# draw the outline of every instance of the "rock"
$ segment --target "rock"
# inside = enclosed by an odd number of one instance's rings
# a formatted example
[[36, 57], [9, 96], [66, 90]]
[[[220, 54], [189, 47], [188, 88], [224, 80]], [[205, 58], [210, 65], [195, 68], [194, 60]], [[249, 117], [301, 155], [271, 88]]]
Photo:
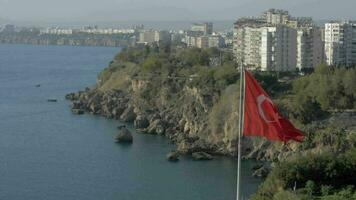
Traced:
[[97, 114], [100, 113], [100, 106], [99, 105], [95, 103], [91, 103], [89, 106], [89, 111], [93, 113], [93, 114]]
[[143, 129], [148, 127], [149, 126], [149, 122], [147, 118], [141, 115], [140, 115], [138, 116], [137, 116], [134, 122], [134, 127], [138, 129]]
[[252, 169], [253, 171], [254, 169], [254, 171], [259, 169], [263, 167], [265, 165], [261, 164], [257, 164], [253, 166]]
[[192, 156], [194, 160], [212, 160], [213, 158], [213, 156], [205, 152], [196, 152], [192, 153]]
[[122, 114], [125, 110], [125, 108], [115, 107], [117, 108], [113, 108], [111, 113], [113, 117], [113, 118], [118, 119], [119, 119]]
[[176, 151], [172, 151], [168, 153], [166, 157], [168, 161], [172, 161], [173, 162], [179, 161], [179, 153]]
[[259, 168], [258, 169], [256, 165], [255, 167], [257, 168], [253, 169], [255, 171], [252, 174], [252, 176], [262, 178], [268, 177], [266, 176], [268, 175], [270, 170], [267, 166], [263, 165]]
[[115, 139], [116, 141], [116, 143], [131, 143], [133, 142], [133, 138], [131, 132], [125, 127], [121, 127], [118, 134]]
[[269, 172], [269, 169], [266, 167], [264, 166], [256, 170], [252, 173], [252, 176], [262, 178], [268, 177], [267, 176]]
[[72, 104], [72, 109], [81, 109], [83, 106], [83, 104], [79, 101], [73, 101]]
[[123, 128], [126, 128], [126, 125], [121, 125], [116, 128], [119, 129], [119, 130]]
[[65, 99], [73, 101], [74, 100], [78, 98], [77, 94], [75, 93], [69, 93], [71, 94], [67, 94], [65, 97]]
[[133, 122], [135, 120], [136, 116], [136, 114], [134, 112], [132, 107], [127, 107], [129, 108], [126, 108], [124, 112], [121, 114], [120, 119], [125, 122]]
[[162, 120], [158, 119], [155, 119], [155, 120], [151, 122], [147, 128], [146, 132], [149, 134], [155, 134], [162, 135], [164, 134], [166, 129], [165, 130], [165, 125]]
[[80, 115], [84, 114], [84, 110], [80, 109], [76, 109], [74, 108], [70, 110], [73, 112], [71, 113], [75, 114]]

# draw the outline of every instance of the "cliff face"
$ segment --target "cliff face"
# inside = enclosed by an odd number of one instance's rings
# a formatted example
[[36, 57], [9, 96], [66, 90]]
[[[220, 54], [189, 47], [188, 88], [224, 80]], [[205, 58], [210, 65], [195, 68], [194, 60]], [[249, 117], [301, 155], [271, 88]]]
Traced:
[[[67, 98], [73, 102], [73, 108], [86, 110], [90, 113], [133, 123], [136, 128], [143, 133], [163, 135], [171, 139], [177, 146], [177, 150], [182, 153], [191, 153], [199, 151], [203, 151], [215, 154], [230, 155], [234, 156], [237, 152], [236, 142], [238, 126], [238, 106], [239, 88], [238, 84], [234, 84], [230, 85], [221, 92], [215, 91], [208, 87], [197, 87], [191, 84], [194, 78], [186, 78], [186, 79], [171, 77], [157, 76], [149, 74], [146, 76], [132, 76], [135, 72], [135, 66], [131, 63], [114, 63], [99, 75], [97, 84], [95, 88], [80, 92], [67, 95]], [[278, 143], [272, 144], [263, 139], [253, 138], [243, 138], [243, 154], [245, 158], [251, 158], [265, 160], [277, 160], [282, 157], [292, 154], [296, 149], [294, 146], [287, 148]]]

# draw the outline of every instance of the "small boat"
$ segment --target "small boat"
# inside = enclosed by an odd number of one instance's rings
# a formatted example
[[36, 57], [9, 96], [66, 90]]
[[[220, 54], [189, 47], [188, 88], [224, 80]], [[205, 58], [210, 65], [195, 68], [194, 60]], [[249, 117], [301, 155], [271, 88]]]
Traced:
[[41, 84], [37, 84], [37, 85], [34, 86], [36, 87], [41, 87]]

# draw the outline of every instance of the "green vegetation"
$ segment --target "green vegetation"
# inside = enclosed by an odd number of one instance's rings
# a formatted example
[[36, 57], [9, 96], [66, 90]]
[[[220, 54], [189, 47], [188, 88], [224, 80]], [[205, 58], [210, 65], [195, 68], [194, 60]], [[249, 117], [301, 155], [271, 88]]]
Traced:
[[297, 157], [299, 158], [278, 163], [269, 174], [265, 181], [260, 187], [258, 193], [251, 198], [255, 200], [274, 199], [272, 200], [283, 199], [309, 200], [318, 199], [326, 200], [333, 199], [347, 199], [349, 200], [356, 199], [356, 190], [355, 186], [356, 180], [356, 149], [354, 148], [342, 154], [326, 153], [318, 155], [313, 154]]
[[352, 69], [339, 68], [332, 68], [325, 66], [319, 66], [315, 73], [295, 81], [293, 89], [296, 94], [301, 95], [302, 92], [305, 95], [310, 97], [318, 103], [319, 103], [323, 110], [338, 109], [347, 109], [356, 108], [355, 100], [356, 94], [356, 86], [354, 83], [356, 76], [356, 70]]
[[216, 48], [204, 49], [194, 48], [182, 49], [169, 46], [163, 46], [151, 45], [153, 46], [135, 47], [136, 48], [130, 47], [125, 49], [116, 56], [114, 64], [110, 67], [113, 68], [122, 66], [126, 63], [131, 63], [135, 65], [137, 72], [134, 76], [139, 77], [148, 77], [156, 79], [180, 79], [186, 81], [190, 80], [190, 84], [204, 89], [221, 90], [225, 89], [229, 85], [234, 83], [238, 80], [239, 76], [234, 63], [231, 53], [229, 52], [222, 51]]

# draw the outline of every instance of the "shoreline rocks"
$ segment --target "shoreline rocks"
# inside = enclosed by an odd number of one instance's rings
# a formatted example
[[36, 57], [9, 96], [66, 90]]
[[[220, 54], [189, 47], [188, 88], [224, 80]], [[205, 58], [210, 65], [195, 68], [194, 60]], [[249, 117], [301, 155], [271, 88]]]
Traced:
[[80, 109], [78, 109], [72, 108], [71, 111], [73, 114], [79, 115], [83, 115], [84, 114], [84, 110]]
[[196, 152], [192, 153], [192, 156], [193, 160], [201, 161], [206, 160], [212, 160], [213, 158], [213, 156], [205, 152]]
[[133, 143], [133, 137], [131, 133], [125, 126], [119, 128], [119, 132], [117, 136], [115, 137], [116, 143], [129, 143], [129, 144]]
[[[95, 115], [100, 115], [110, 119], [120, 120], [121, 122], [132, 123], [137, 131], [146, 134], [161, 135], [170, 139], [176, 146], [176, 151], [180, 154], [186, 154], [191, 155], [195, 153], [196, 160], [208, 160], [213, 158], [209, 153], [218, 155], [233, 156], [237, 156], [236, 147], [236, 140], [232, 139], [234, 127], [230, 127], [228, 122], [224, 123], [224, 132], [214, 133], [214, 130], [210, 130], [208, 118], [208, 107], [200, 97], [199, 91], [195, 91], [188, 90], [187, 94], [183, 95], [177, 104], [168, 106], [163, 102], [155, 102], [161, 100], [157, 98], [149, 100], [144, 100], [136, 94], [129, 90], [125, 91], [119, 90], [107, 90], [103, 91], [97, 88], [90, 89], [86, 87], [85, 91], [67, 94], [65, 98], [72, 102], [72, 113], [80, 115], [86, 112]], [[274, 161], [285, 157], [289, 151], [281, 150], [278, 146], [274, 145], [267, 141], [254, 138], [243, 138], [243, 145], [242, 154], [245, 159], [267, 160]], [[207, 152], [208, 154], [198, 152]]]
[[175, 162], [179, 161], [179, 153], [176, 151], [172, 151], [168, 153], [166, 157], [168, 161]]
[[252, 171], [253, 170], [252, 176], [260, 178], [266, 178], [269, 173], [271, 169], [271, 167], [266, 165], [267, 164], [262, 164], [264, 165], [260, 165], [253, 167]]

